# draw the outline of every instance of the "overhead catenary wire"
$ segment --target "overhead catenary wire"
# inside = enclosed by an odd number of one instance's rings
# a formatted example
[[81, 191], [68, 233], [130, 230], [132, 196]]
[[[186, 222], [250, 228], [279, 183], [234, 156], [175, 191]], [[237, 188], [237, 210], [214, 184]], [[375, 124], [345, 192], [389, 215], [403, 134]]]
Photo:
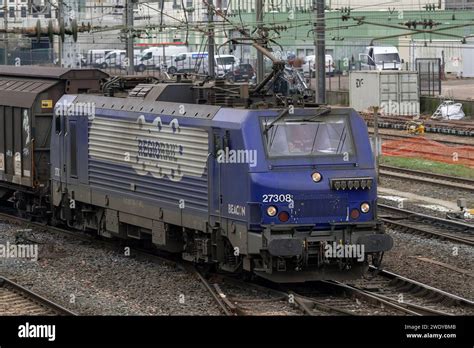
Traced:
[[[379, 11], [372, 13], [364, 13], [366, 23], [356, 24], [348, 24], [341, 22], [341, 17], [337, 10], [326, 11], [326, 20], [329, 25], [325, 28], [328, 39], [324, 40], [332, 47], [351, 47], [348, 42], [343, 44], [330, 40], [331, 35], [340, 40], [370, 40], [363, 34], [345, 34], [352, 28], [367, 25], [383, 28], [390, 24], [386, 19], [393, 13], [392, 23], [397, 22], [396, 11], [413, 10], [418, 10], [417, 14], [404, 13], [404, 18], [431, 18], [432, 11], [422, 11], [424, 6], [420, 3], [404, 6], [394, 6], [391, 11]], [[145, 25], [135, 25], [133, 30], [137, 38], [156, 37], [160, 35], [185, 35], [185, 43], [196, 45], [198, 36], [208, 36], [207, 22], [200, 20], [189, 22], [183, 0], [181, 0], [181, 7], [183, 11], [184, 21], [172, 12], [163, 11], [146, 3], [142, 4], [147, 9], [168, 20], [160, 23], [159, 27], [161, 34], [154, 33], [157, 28], [151, 20], [147, 20]], [[278, 41], [292, 41], [303, 47], [311, 46], [311, 41], [307, 32], [298, 29], [311, 26], [311, 15], [307, 12], [296, 12], [296, 17], [290, 20], [281, 18], [282, 13], [274, 13], [266, 16], [265, 27], [271, 31], [278, 26], [284, 26], [284, 29], [276, 28]], [[443, 23], [437, 28], [414, 32], [400, 26], [392, 29], [401, 31], [395, 31], [393, 37], [413, 35], [417, 41], [420, 37], [426, 41], [431, 41], [434, 34], [438, 38], [444, 36], [444, 32], [457, 29], [462, 35], [452, 37], [457, 39], [472, 37], [473, 33], [468, 31], [464, 33], [458, 29], [465, 27], [470, 27], [474, 25], [472, 20], [462, 19], [452, 19], [452, 10], [437, 14], [436, 20]], [[219, 21], [219, 25], [215, 27], [215, 40], [226, 40], [229, 36], [229, 31], [238, 29], [249, 33], [258, 23], [247, 16], [243, 19], [244, 8], [241, 0], [237, 1], [231, 0], [228, 5], [228, 9], [224, 20]], [[117, 44], [109, 39], [118, 35], [114, 32], [127, 29], [122, 25], [118, 25], [105, 28], [92, 28], [91, 36], [99, 35], [103, 38], [99, 44]], [[377, 6], [395, 4], [390, 1], [383, 1], [368, 5], [360, 2], [351, 1], [352, 10], [360, 10]], [[372, 39], [384, 41], [391, 39], [380, 36]], [[441, 44], [431, 43], [429, 47], [434, 47]], [[276, 5], [271, 3], [272, 8], [283, 3], [281, 2]], [[90, 11], [94, 6], [85, 6]], [[398, 46], [403, 47], [404, 43], [400, 42]], [[89, 18], [96, 20], [98, 16]], [[382, 20], [386, 22], [374, 23]], [[231, 19], [236, 16], [236, 21]], [[310, 4], [309, 0], [304, 4]], [[104, 4], [103, 9], [108, 6]], [[455, 22], [460, 24], [454, 26]], [[193, 36], [190, 41], [191, 32]]]

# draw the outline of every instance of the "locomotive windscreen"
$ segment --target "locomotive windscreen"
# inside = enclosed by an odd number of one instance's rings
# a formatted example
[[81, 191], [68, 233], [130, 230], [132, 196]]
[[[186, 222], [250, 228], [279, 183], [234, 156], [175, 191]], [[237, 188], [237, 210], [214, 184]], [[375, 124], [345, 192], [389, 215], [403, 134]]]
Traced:
[[273, 125], [264, 136], [267, 148], [267, 152], [270, 157], [297, 156], [321, 156], [328, 155], [349, 154], [353, 154], [353, 145], [349, 123], [347, 117], [341, 116], [331, 116], [311, 121], [306, 121], [290, 120], [279, 122]]

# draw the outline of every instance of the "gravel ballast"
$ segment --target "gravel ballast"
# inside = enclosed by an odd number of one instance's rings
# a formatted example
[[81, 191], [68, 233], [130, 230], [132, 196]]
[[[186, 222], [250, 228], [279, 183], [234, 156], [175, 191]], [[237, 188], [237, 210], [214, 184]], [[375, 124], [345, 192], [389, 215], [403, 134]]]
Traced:
[[[446, 218], [446, 211], [458, 211], [456, 203], [458, 198], [465, 198], [467, 202], [468, 207], [474, 207], [474, 197], [465, 191], [436, 185], [427, 183], [426, 184], [408, 180], [395, 179], [381, 176], [379, 186], [399, 191], [400, 197], [404, 197], [404, 193], [409, 193], [423, 197], [429, 197], [446, 202], [445, 207], [435, 204], [430, 204], [429, 202], [405, 200], [403, 202], [403, 209], [407, 209], [426, 214]], [[379, 192], [379, 203], [390, 204], [388, 205], [398, 206], [399, 201], [384, 199], [385, 194]]]
[[24, 227], [4, 222], [0, 226], [0, 244], [14, 244], [16, 240], [22, 244], [38, 244], [39, 256], [37, 261], [18, 258], [8, 258], [0, 259], [0, 274], [13, 280], [39, 294], [81, 315], [217, 315], [221, 314], [217, 306], [211, 296], [198, 280], [186, 271], [170, 264], [139, 260], [133, 257], [133, 249], [128, 257], [124, 253], [95, 245], [93, 241], [83, 241], [70, 236], [48, 231], [41, 231], [34, 229], [30, 232], [17, 232]]
[[[396, 231], [388, 230], [387, 232], [394, 238], [394, 248], [384, 254], [383, 268], [393, 272], [454, 294], [474, 300], [474, 288], [473, 283], [474, 271], [474, 252], [473, 248], [469, 246], [436, 239], [431, 239], [421, 236], [404, 233]], [[444, 263], [469, 272], [470, 275], [460, 273], [448, 268], [417, 259], [416, 257], [421, 257]]]

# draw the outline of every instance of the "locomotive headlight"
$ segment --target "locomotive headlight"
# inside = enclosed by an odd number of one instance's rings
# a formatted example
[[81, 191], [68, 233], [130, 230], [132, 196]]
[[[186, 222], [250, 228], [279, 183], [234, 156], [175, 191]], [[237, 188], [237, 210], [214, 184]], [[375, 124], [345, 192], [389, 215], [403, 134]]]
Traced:
[[366, 203], [362, 203], [360, 207], [360, 210], [364, 213], [368, 213], [370, 209], [370, 205], [369, 204], [365, 202]]
[[274, 206], [269, 206], [267, 209], [267, 215], [271, 216], [269, 217], [274, 217], [277, 213], [277, 208]]
[[322, 175], [319, 173], [318, 172], [314, 172], [312, 175], [312, 180], [315, 182], [320, 182], [322, 178]]
[[346, 190], [346, 189], [350, 191], [362, 189], [361, 190], [371, 189], [373, 184], [373, 178], [367, 177], [363, 177], [361, 178], [330, 178], [330, 185], [331, 189], [338, 190]]

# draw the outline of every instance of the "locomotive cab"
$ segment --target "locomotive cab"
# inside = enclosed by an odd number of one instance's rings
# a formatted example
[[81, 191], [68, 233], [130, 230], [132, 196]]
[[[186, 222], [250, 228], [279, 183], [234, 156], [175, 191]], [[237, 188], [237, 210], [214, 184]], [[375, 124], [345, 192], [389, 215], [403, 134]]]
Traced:
[[[391, 249], [393, 242], [391, 237], [383, 233], [382, 227], [377, 221], [377, 186], [374, 160], [365, 123], [354, 110], [345, 108], [321, 109], [320, 108], [298, 109], [292, 114], [285, 110], [275, 115], [261, 113], [259, 117], [254, 117], [243, 133], [246, 150], [257, 152], [256, 161], [248, 166], [248, 193], [249, 197], [247, 219], [248, 226], [246, 267], [261, 276], [279, 282], [293, 282], [324, 279], [343, 279], [359, 277], [367, 270], [369, 261], [377, 265], [381, 262], [383, 252]], [[230, 204], [229, 213], [240, 205]]]

